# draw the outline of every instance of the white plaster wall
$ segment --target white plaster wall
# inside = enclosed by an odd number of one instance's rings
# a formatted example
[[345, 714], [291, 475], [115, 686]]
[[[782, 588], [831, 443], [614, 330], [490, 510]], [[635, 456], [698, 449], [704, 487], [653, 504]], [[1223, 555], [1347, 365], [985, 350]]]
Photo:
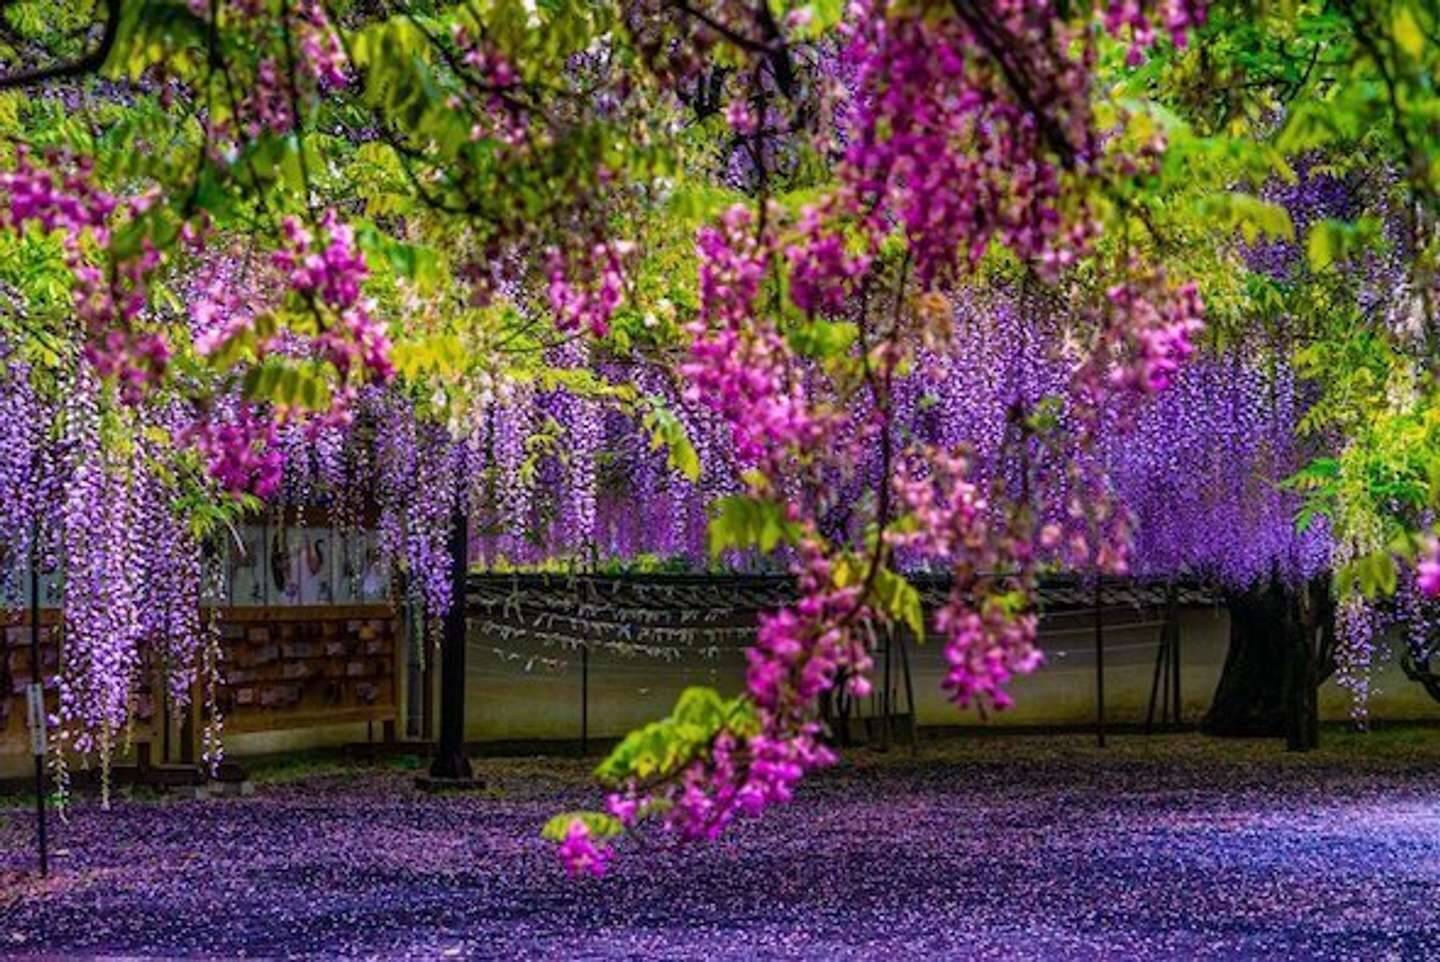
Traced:
[[[467, 738], [474, 740], [577, 738], [580, 730], [581, 668], [579, 653], [512, 642], [500, 644], [473, 634], [470, 645]], [[730, 695], [743, 686], [744, 662], [739, 651], [725, 651], [714, 661], [688, 654], [673, 662], [596, 650], [591, 654], [589, 680], [589, 731], [592, 737], [616, 736], [666, 713], [685, 686], [712, 684]], [[1016, 679], [1011, 686], [1017, 706], [983, 721], [988, 725], [1089, 725], [1095, 717], [1095, 665], [1093, 623], [1088, 616], [1051, 620], [1040, 634], [1048, 663], [1033, 675]], [[1104, 629], [1106, 718], [1115, 723], [1144, 722], [1161, 628], [1152, 615], [1120, 612], [1106, 614], [1113, 622]], [[1185, 720], [1197, 721], [1211, 702], [1228, 646], [1229, 619], [1223, 608], [1194, 608], [1181, 611], [1181, 683]], [[945, 665], [940, 647], [933, 643], [909, 649], [919, 718], [921, 725], [966, 725], [982, 723], [975, 710], [960, 711], [947, 701], [940, 687]], [[1404, 678], [1393, 658], [1377, 673], [1369, 710], [1372, 718], [1389, 720], [1440, 719], [1440, 707], [1417, 685]], [[1347, 718], [1351, 699], [1331, 681], [1321, 691], [1322, 716], [1329, 721]], [[894, 675], [902, 710], [905, 697], [897, 664]], [[543, 658], [563, 660], [562, 668], [546, 668]]]

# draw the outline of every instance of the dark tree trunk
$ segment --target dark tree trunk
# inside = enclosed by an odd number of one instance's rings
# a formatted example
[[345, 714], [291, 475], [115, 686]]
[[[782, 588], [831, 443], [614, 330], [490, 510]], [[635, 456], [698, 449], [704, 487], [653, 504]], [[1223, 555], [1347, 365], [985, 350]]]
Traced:
[[1290, 655], [1287, 676], [1286, 742], [1289, 751], [1309, 751], [1319, 745], [1318, 689], [1334, 670], [1333, 649], [1335, 634], [1335, 605], [1329, 589], [1328, 579], [1316, 578], [1294, 597], [1294, 602], [1287, 607], [1287, 638]]
[[1211, 708], [1201, 725], [1209, 734], [1246, 737], [1285, 737], [1289, 750], [1305, 751], [1318, 746], [1318, 688], [1333, 669], [1334, 605], [1330, 597], [1327, 578], [1321, 578], [1298, 590], [1277, 580], [1228, 598], [1231, 621], [1230, 646]]
[[438, 741], [429, 774], [435, 779], [471, 779], [473, 772], [464, 750], [467, 624], [466, 613], [466, 576], [468, 572], [468, 522], [461, 497], [455, 510], [449, 545], [452, 571], [452, 594], [450, 607], [444, 620], [441, 660], [441, 686]]
[[1284, 732], [1284, 693], [1283, 680], [1286, 676], [1286, 656], [1283, 590], [1273, 583], [1229, 596], [1227, 602], [1230, 618], [1230, 635], [1227, 655], [1210, 709], [1202, 721], [1203, 730], [1211, 734], [1235, 737], [1277, 737]]

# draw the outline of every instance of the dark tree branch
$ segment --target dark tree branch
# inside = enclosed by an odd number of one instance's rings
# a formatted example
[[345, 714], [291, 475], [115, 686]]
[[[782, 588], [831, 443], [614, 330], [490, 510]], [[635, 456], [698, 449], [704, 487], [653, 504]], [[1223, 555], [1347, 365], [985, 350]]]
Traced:
[[122, 0], [104, 0], [107, 14], [102, 37], [95, 48], [77, 60], [22, 71], [10, 74], [0, 75], [0, 90], [30, 87], [55, 80], [80, 77], [97, 72], [105, 63], [118, 38]]

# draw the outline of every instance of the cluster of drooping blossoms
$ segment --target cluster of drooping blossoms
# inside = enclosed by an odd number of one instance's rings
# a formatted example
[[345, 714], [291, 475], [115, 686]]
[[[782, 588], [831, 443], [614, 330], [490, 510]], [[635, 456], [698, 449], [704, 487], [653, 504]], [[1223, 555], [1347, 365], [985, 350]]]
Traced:
[[[970, 481], [970, 466], [965, 456], [931, 449], [923, 454], [925, 473], [902, 467], [892, 482], [898, 498], [917, 522], [911, 530], [890, 532], [887, 537], [891, 544], [949, 564], [954, 578], [946, 604], [935, 615], [935, 626], [944, 636], [948, 671], [942, 684], [958, 706], [1003, 709], [1014, 704], [1005, 688], [1014, 675], [1032, 673], [1044, 660], [1036, 644], [1038, 620], [1023, 599], [1033, 587], [1037, 549], [1026, 526], [1026, 512], [1011, 512], [1009, 530], [997, 531], [995, 515], [979, 487]], [[1041, 536], [1048, 548], [1058, 536], [1049, 529]]]
[[790, 267], [790, 295], [797, 307], [810, 314], [839, 316], [855, 295], [857, 282], [869, 271], [873, 258], [873, 252], [851, 253], [847, 248], [845, 235], [829, 223], [818, 208], [808, 207], [802, 214], [799, 240], [787, 246], [785, 251]]
[[[452, 31], [452, 40], [458, 53], [458, 59], [467, 72], [467, 93], [477, 98], [472, 106], [476, 115], [469, 137], [475, 141], [492, 138], [511, 148], [524, 147], [529, 129], [529, 112], [521, 97], [520, 76], [514, 64], [495, 44], [477, 36], [458, 23]], [[457, 94], [451, 100], [451, 106], [458, 110], [466, 101]]]
[[139, 217], [154, 201], [154, 194], [144, 194], [123, 203], [97, 185], [91, 158], [52, 154], [44, 166], [35, 163], [25, 145], [18, 146], [15, 171], [0, 173], [0, 195], [4, 196], [3, 223], [19, 233], [34, 225], [43, 233], [60, 231], [66, 263], [75, 275], [74, 301], [76, 313], [86, 332], [85, 354], [103, 376], [117, 378], [123, 397], [134, 402], [165, 373], [171, 350], [162, 334], [138, 328], [147, 305], [147, 281], [162, 261], [160, 253], [146, 240], [137, 254], [115, 260], [108, 270], [93, 263], [87, 252], [87, 240], [103, 258], [110, 252], [115, 216]]
[[272, 419], [258, 415], [251, 405], [242, 403], [232, 419], [212, 417], [198, 419], [188, 435], [205, 460], [209, 474], [223, 490], [232, 494], [252, 493], [261, 498], [268, 498], [277, 491], [282, 475], [283, 458], [276, 446], [276, 424]]
[[856, 698], [868, 695], [872, 687], [865, 673], [872, 667], [871, 655], [857, 634], [839, 626], [847, 619], [862, 614], [860, 586], [835, 587], [830, 562], [816, 540], [808, 540], [800, 545], [799, 586], [803, 597], [792, 607], [760, 616], [756, 644], [747, 651], [747, 691], [758, 706], [771, 711], [781, 711], [791, 699], [808, 704], [834, 687], [843, 670], [848, 672], [847, 688]]
[[404, 558], [411, 578], [432, 617], [443, 616], [452, 602], [453, 575], [448, 548], [457, 497], [462, 496], [465, 466], [461, 460], [461, 446], [442, 425], [420, 420], [408, 399], [369, 389], [364, 399], [367, 416], [376, 422], [373, 468], [375, 476], [372, 496], [380, 509], [379, 532], [382, 551], [389, 557]]
[[321, 215], [317, 237], [296, 218], [288, 216], [281, 225], [286, 246], [273, 253], [273, 264], [285, 274], [289, 288], [309, 301], [325, 318], [323, 331], [314, 339], [315, 350], [335, 367], [343, 383], [353, 371], [361, 372], [361, 379], [386, 382], [395, 374], [390, 357], [391, 343], [381, 324], [373, 317], [374, 301], [362, 297], [362, 287], [368, 275], [367, 264], [355, 241], [354, 230], [332, 208]]
[[[857, 94], [841, 176], [851, 206], [883, 236], [893, 216], [905, 232], [918, 281], [923, 285], [956, 272], [958, 256], [977, 262], [994, 238], [1052, 277], [1082, 254], [1088, 223], [1083, 217], [1068, 229], [1061, 214], [1061, 169], [1090, 162], [1096, 153], [1088, 103], [1093, 46], [1083, 33], [1057, 17], [1048, 3], [1010, 2], [982, 4], [977, 18], [996, 22], [980, 27], [963, 17], [894, 12], [871, 0], [853, 0], [846, 18], [847, 61], [858, 65]], [[1032, 87], [1018, 92], [1006, 85], [1006, 69], [1026, 78]], [[996, 36], [1007, 36], [1004, 50], [991, 49]]]
[[[283, 246], [271, 254], [269, 266], [291, 296], [299, 298], [319, 321], [319, 332], [307, 337], [286, 329], [262, 338], [252, 347], [258, 363], [272, 355], [317, 357], [331, 363], [338, 377], [325, 410], [291, 409], [276, 403], [267, 417], [246, 403], [237, 411], [213, 411], [199, 418], [188, 435], [197, 445], [222, 488], [233, 493], [251, 492], [263, 497], [275, 491], [283, 460], [276, 444], [275, 426], [290, 421], [302, 422], [311, 433], [348, 424], [360, 385], [387, 382], [394, 376], [389, 337], [373, 313], [374, 303], [362, 294], [369, 270], [351, 229], [333, 210], [325, 211], [315, 232], [291, 216], [282, 221]], [[234, 265], [223, 259], [211, 266], [207, 282], [198, 285], [190, 309], [195, 347], [202, 357], [213, 355], [234, 339], [251, 333], [264, 306], [256, 293], [261, 281], [239, 277]]]
[[[1107, 411], [1116, 413], [1111, 426], [1131, 426], [1137, 401], [1171, 387], [1184, 364], [1196, 353], [1193, 340], [1204, 327], [1203, 304], [1194, 282], [1171, 288], [1158, 268], [1134, 279], [1109, 287], [1088, 354], [1072, 375], [1070, 391], [1081, 427], [1079, 444], [1086, 453], [1097, 445]], [[1061, 559], [1078, 569], [1092, 564], [1097, 572], [1123, 576], [1130, 572], [1133, 513], [1122, 503], [1099, 459], [1079, 456], [1066, 465], [1073, 493], [1068, 502], [1069, 517], [1089, 530], [1072, 533], [1063, 548]]]
[[[857, 397], [830, 406], [816, 401], [817, 393], [840, 387], [799, 362], [780, 332], [756, 307], [776, 246], [741, 207], [700, 236], [700, 312], [687, 329], [691, 337], [687, 399], [707, 405], [731, 425], [750, 495], [778, 511], [796, 552], [801, 601], [765, 618], [746, 673], [750, 725], [721, 721], [691, 760], [641, 781], [618, 753], [609, 816], [625, 828], [653, 814], [684, 838], [712, 838], [739, 814], [754, 814], [786, 798], [806, 771], [833, 760], [817, 717], [818, 699], [847, 676], [852, 694], [866, 691], [869, 656], [860, 632], [891, 616], [871, 609], [870, 585], [895, 548], [942, 558], [953, 567], [956, 589], [936, 622], [947, 635], [948, 687], [956, 701], [1003, 709], [1006, 681], [1040, 664], [1030, 603], [1036, 553], [1063, 547], [1058, 524], [1032, 539], [1028, 505], [991, 507], [969, 482], [963, 462], [937, 457], [924, 480], [905, 475], [892, 489], [890, 382], [904, 358], [902, 311], [912, 291], [933, 292], [979, 260], [993, 242], [1006, 246], [1044, 279], [1053, 280], [1089, 252], [1099, 225], [1083, 204], [1062, 195], [1071, 170], [1078, 176], [1106, 174], [1088, 103], [1094, 44], [1084, 28], [1061, 20], [1048, 3], [1001, 0], [940, 17], [856, 0], [847, 18], [848, 57], [857, 67], [857, 91], [839, 190], [806, 219], [786, 255], [793, 269], [792, 297], [807, 314], [863, 311], [876, 253], [897, 227], [906, 248], [891, 332], [872, 344], [862, 322], [857, 350], [870, 400], [853, 419], [837, 413]], [[882, 449], [879, 549], [857, 563], [850, 547], [821, 539], [812, 497], [795, 489], [851, 464], [867, 445]], [[1118, 355], [1138, 366], [1148, 389], [1163, 387], [1188, 348], [1189, 327], [1177, 331], [1159, 323], [1132, 296], [1114, 303], [1116, 332], [1100, 339], [1104, 387]], [[572, 871], [604, 871], [595, 838], [567, 831]], [[1119, 512], [1084, 511], [1097, 542], [1127, 536]], [[1123, 551], [1106, 556], [1082, 536], [1076, 548], [1118, 570]], [[907, 524], [891, 529], [890, 493], [901, 502]]]
[[[1112, 36], [1121, 37], [1128, 31], [1131, 41], [1127, 54], [1127, 63], [1133, 67], [1142, 63], [1147, 50], [1155, 44], [1157, 38], [1155, 18], [1140, 0], [1109, 0], [1104, 8], [1103, 21], [1105, 28]], [[1205, 16], [1205, 4], [1194, 0], [1162, 0], [1158, 5], [1159, 25], [1168, 32], [1173, 43], [1178, 47], [1187, 46], [1189, 30], [1204, 23]]]
[[756, 300], [772, 254], [770, 240], [756, 238], [749, 209], [737, 205], [725, 213], [721, 227], [702, 228], [695, 248], [700, 261], [700, 312], [685, 328], [691, 339], [690, 358], [680, 368], [687, 381], [685, 400], [712, 408], [731, 425], [738, 457], [751, 464], [768, 454], [795, 446], [808, 447], [818, 442], [826, 427], [806, 402], [803, 387], [789, 350], [773, 323], [756, 314]]
[[345, 87], [350, 82], [349, 63], [340, 38], [329, 19], [322, 0], [294, 0], [285, 4], [282, 15], [288, 20], [279, 31], [264, 4], [253, 0], [190, 0], [189, 7], [196, 17], [208, 20], [213, 15], [223, 21], [228, 32], [246, 35], [257, 55], [253, 75], [244, 95], [233, 106], [234, 116], [223, 121], [210, 121], [209, 146], [216, 159], [232, 159], [238, 155], [237, 133], [252, 142], [267, 133], [282, 135], [294, 130], [300, 120], [295, 111], [305, 90], [321, 93]]
[[348, 59], [341, 41], [327, 14], [322, 0], [297, 0], [288, 7], [298, 26], [299, 63], [321, 90], [336, 90], [347, 86], [350, 80]]
[[1195, 353], [1193, 339], [1204, 327], [1204, 309], [1196, 284], [1189, 282], [1172, 289], [1165, 287], [1162, 276], [1156, 273], [1145, 283], [1128, 282], [1111, 286], [1106, 299], [1123, 318], [1122, 322], [1105, 324], [1102, 329], [1103, 351], [1115, 346], [1120, 354], [1108, 375], [1111, 385], [1144, 393], [1158, 392], [1170, 386], [1183, 363]]
[[548, 295], [558, 328], [567, 332], [586, 332], [601, 338], [609, 332], [611, 320], [624, 298], [626, 279], [624, 259], [633, 251], [633, 245], [623, 241], [597, 243], [580, 259], [554, 248], [547, 253]]
[[593, 841], [590, 827], [582, 820], [576, 819], [570, 823], [565, 836], [557, 851], [571, 876], [591, 875], [598, 877], [603, 876], [614, 853], [608, 846], [598, 845]]
[[1428, 598], [1440, 598], [1440, 539], [1431, 537], [1426, 539], [1416, 566], [1416, 584], [1421, 593]]
[[[756, 815], [791, 798], [796, 784], [812, 769], [833, 763], [835, 755], [824, 743], [824, 728], [816, 716], [817, 700], [845, 679], [852, 695], [868, 693], [871, 662], [864, 629], [877, 615], [863, 602], [861, 585], [843, 584], [831, 553], [798, 501], [785, 501], [785, 521], [795, 532], [799, 601], [762, 617], [756, 645], [747, 654], [747, 691], [750, 707], [742, 721], [720, 723], [703, 749], [656, 784], [625, 778], [608, 800], [609, 815], [627, 828], [655, 812], [665, 828], [685, 840], [714, 839], [739, 815]], [[758, 237], [749, 211], [739, 206], [727, 212], [720, 227], [702, 229], [696, 246], [700, 259], [700, 308], [696, 320], [687, 327], [692, 339], [690, 360], [683, 365], [689, 399], [718, 413], [729, 426], [740, 458], [758, 468], [750, 483], [754, 496], [777, 497], [787, 486], [786, 472], [799, 454], [822, 448], [835, 421], [812, 407], [800, 387], [800, 365], [775, 327], [757, 316], [757, 298], [776, 246], [769, 236]], [[603, 872], [609, 854], [588, 831], [583, 834], [571, 824], [559, 853], [571, 872]]]

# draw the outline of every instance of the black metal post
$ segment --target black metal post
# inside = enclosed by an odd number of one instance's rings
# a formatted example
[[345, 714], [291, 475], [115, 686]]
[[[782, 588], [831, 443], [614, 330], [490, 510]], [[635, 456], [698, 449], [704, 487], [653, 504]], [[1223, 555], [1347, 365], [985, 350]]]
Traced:
[[589, 663], [589, 649], [588, 644], [583, 644], [581, 648], [581, 679], [582, 683], [581, 698], [581, 756], [583, 757], [588, 754], [588, 685]]
[[907, 698], [907, 707], [910, 718], [909, 740], [912, 754], [918, 752], [918, 716], [915, 704], [913, 683], [904, 632], [904, 628], [900, 629], [898, 650]]
[[1161, 630], [1145, 723], [1145, 735], [1151, 735], [1158, 695], [1161, 702], [1161, 721], [1163, 725], [1168, 719], [1169, 687], [1170, 683], [1169, 668], [1169, 628], [1167, 623]]
[[433, 779], [472, 779], [473, 771], [465, 753], [464, 741], [466, 686], [467, 607], [466, 586], [468, 567], [468, 521], [463, 497], [457, 496], [451, 527], [449, 547], [452, 580], [451, 605], [444, 618], [441, 660], [441, 689], [438, 743], [429, 773]]
[[30, 561], [30, 641], [32, 674], [28, 699], [34, 760], [35, 798], [37, 821], [37, 840], [41, 877], [48, 877], [48, 855], [44, 760], [46, 727], [47, 723], [44, 701], [43, 672], [40, 645], [40, 601], [39, 580], [38, 523], [32, 526]]
[[1096, 727], [1098, 747], [1104, 748], [1106, 744], [1105, 721], [1104, 672], [1103, 637], [1103, 607], [1102, 578], [1097, 572], [1095, 583], [1095, 618], [1094, 622], [1095, 636], [1096, 672]]
[[1181, 651], [1181, 634], [1178, 613], [1178, 595], [1173, 584], [1169, 589], [1167, 597], [1167, 622], [1171, 636], [1171, 645], [1170, 649], [1172, 692], [1171, 702], [1174, 714], [1174, 722], [1178, 727], [1182, 722], [1181, 679], [1180, 655]]
[[884, 693], [882, 699], [884, 715], [882, 734], [882, 750], [887, 751], [891, 748], [892, 734], [893, 705], [891, 695], [891, 642], [894, 632], [894, 625], [886, 627], [883, 670], [883, 679]]

